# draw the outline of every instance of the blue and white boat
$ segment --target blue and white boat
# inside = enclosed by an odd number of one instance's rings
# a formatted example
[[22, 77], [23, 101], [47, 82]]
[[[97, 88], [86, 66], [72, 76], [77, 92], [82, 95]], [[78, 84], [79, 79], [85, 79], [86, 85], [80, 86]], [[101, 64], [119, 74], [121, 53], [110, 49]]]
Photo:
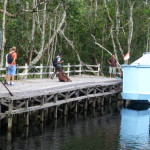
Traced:
[[123, 71], [123, 92], [121, 93], [123, 98], [123, 99], [128, 100], [137, 100], [145, 102], [144, 101], [146, 100], [150, 102], [150, 52], [145, 52], [147, 53], [143, 53], [143, 56], [134, 62], [129, 65], [122, 65]]

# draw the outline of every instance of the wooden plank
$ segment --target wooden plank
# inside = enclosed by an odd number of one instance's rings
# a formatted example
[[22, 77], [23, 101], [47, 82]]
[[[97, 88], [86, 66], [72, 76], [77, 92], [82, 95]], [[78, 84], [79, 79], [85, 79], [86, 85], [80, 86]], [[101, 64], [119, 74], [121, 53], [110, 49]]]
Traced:
[[75, 84], [65, 85], [65, 88], [63, 84], [63, 86], [58, 86], [55, 88], [46, 88], [39, 91], [40, 90], [34, 90], [34, 92], [30, 91], [26, 92], [21, 92], [21, 91], [16, 93], [12, 93], [15, 95], [11, 98], [14, 100], [16, 100], [26, 98], [37, 96], [46, 95], [48, 95], [48, 93], [51, 94], [55, 94], [59, 91], [60, 93], [65, 92], [69, 90], [75, 90], [79, 89], [90, 88], [94, 86], [100, 85], [100, 86], [116, 85], [119, 83], [117, 82], [112, 82], [112, 83], [110, 82], [106, 85], [107, 84], [96, 82], [98, 83], [84, 83], [80, 84], [82, 83]]

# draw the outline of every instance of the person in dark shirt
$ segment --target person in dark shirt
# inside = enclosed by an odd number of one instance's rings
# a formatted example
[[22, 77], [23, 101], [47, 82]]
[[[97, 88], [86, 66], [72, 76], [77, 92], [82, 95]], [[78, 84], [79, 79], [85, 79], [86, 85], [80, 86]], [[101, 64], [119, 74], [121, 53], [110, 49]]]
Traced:
[[52, 74], [51, 79], [55, 78], [54, 77], [57, 73], [58, 72], [62, 69], [62, 63], [63, 63], [65, 62], [61, 60], [63, 56], [62, 54], [58, 54], [58, 56], [56, 58], [56, 64], [54, 66], [55, 68], [55, 72]]
[[112, 56], [108, 61], [109, 65], [109, 69], [110, 79], [112, 76], [113, 74], [114, 79], [116, 77], [116, 73], [117, 61], [114, 55], [112, 55]]

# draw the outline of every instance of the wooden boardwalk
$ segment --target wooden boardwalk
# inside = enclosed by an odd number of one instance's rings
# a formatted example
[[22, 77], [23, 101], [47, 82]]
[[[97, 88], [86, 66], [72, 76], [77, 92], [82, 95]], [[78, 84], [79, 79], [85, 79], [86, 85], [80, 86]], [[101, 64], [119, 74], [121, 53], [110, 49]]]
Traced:
[[[15, 86], [7, 86], [13, 94], [15, 96], [10, 96], [10, 95], [6, 89], [1, 83], [0, 88], [0, 115], [1, 119], [4, 118], [8, 118], [8, 129], [11, 129], [12, 125], [12, 121], [13, 115], [24, 113], [26, 113], [26, 125], [29, 125], [29, 112], [40, 110], [43, 110], [52, 107], [54, 108], [54, 118], [57, 118], [57, 111], [59, 106], [64, 105], [64, 109], [63, 111], [65, 116], [67, 114], [68, 104], [73, 102], [72, 107], [74, 107], [75, 112], [77, 112], [78, 106], [78, 102], [85, 100], [84, 101], [84, 109], [87, 109], [88, 99], [97, 97], [101, 97], [101, 104], [103, 104], [104, 98], [106, 96], [110, 96], [121, 92], [122, 88], [122, 80], [120, 79], [109, 78], [98, 76], [94, 76], [82, 75], [80, 76], [72, 76], [70, 77], [72, 81], [73, 82], [60, 82], [59, 83], [58, 78], [50, 79], [30, 79], [26, 80], [18, 81], [15, 82]], [[95, 107], [96, 103], [95, 99], [93, 102], [93, 107]], [[41, 122], [43, 119], [43, 112], [41, 115]]]
[[81, 76], [74, 76], [70, 77], [72, 81], [73, 82], [59, 82], [58, 78], [56, 76], [53, 80], [51, 79], [35, 79], [21, 80], [15, 81], [15, 86], [7, 86], [13, 94], [15, 96], [10, 96], [10, 95], [5, 87], [1, 84], [0, 85], [0, 98], [11, 98], [12, 100], [16, 100], [20, 99], [29, 98], [37, 96], [46, 95], [51, 93], [67, 91], [93, 86], [99, 85], [104, 86], [112, 85], [117, 84], [122, 82], [122, 80], [120, 79], [109, 78], [98, 76], [91, 76], [83, 75]]

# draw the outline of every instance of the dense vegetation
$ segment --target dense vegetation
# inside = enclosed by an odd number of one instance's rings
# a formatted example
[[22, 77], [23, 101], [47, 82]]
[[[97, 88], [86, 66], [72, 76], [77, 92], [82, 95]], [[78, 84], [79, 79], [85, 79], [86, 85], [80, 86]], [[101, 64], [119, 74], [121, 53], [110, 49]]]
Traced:
[[[52, 58], [59, 52], [63, 52], [65, 63], [77, 64], [81, 63], [92, 64], [97, 64], [99, 63], [104, 66], [107, 65], [107, 60], [110, 56], [110, 54], [115, 54], [120, 64], [127, 63], [123, 60], [123, 56], [128, 52], [130, 53], [129, 63], [135, 60], [141, 56], [143, 52], [150, 51], [150, 35], [149, 31], [150, 25], [150, 1], [146, 0], [0, 0], [0, 30], [3, 31], [3, 44], [1, 54], [1, 64], [4, 64], [4, 58], [10, 47], [15, 46], [17, 47], [18, 59], [17, 63], [23, 66], [26, 62], [31, 65], [42, 63], [45, 65], [50, 65]], [[4, 39], [4, 38], [6, 38], [6, 43]]]

